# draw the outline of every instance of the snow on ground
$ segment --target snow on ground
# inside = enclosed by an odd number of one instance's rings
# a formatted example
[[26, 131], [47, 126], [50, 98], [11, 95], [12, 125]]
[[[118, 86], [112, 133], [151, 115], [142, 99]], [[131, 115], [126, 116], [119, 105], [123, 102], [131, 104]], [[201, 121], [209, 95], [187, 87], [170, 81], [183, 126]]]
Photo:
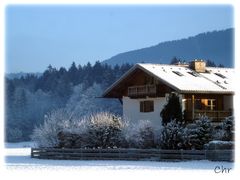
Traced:
[[229, 162], [214, 162], [205, 160], [197, 161], [168, 162], [162, 161], [163, 162], [149, 161], [132, 161], [98, 160], [50, 160], [34, 159], [30, 157], [30, 147], [35, 145], [33, 143], [25, 142], [20, 143], [9, 143], [5, 144], [5, 165], [7, 169], [17, 169], [38, 170], [36, 169], [45, 170], [43, 169], [52, 170], [112, 170], [124, 171], [139, 170], [151, 171], [168, 170], [207, 170], [214, 171], [215, 166], [222, 166], [228, 168], [233, 168], [233, 163]]

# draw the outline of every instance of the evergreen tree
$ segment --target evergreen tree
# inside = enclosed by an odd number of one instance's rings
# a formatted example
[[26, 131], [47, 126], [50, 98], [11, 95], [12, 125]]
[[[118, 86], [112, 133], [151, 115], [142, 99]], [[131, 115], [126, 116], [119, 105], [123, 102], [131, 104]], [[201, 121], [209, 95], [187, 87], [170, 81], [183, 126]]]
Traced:
[[182, 149], [183, 136], [182, 138], [182, 136], [183, 128], [180, 123], [179, 123], [175, 120], [173, 120], [166, 124], [165, 124], [162, 130], [161, 137], [161, 148], [164, 149], [172, 149], [174, 150], [178, 149]]
[[225, 118], [225, 119], [222, 124], [222, 128], [224, 132], [223, 135], [222, 140], [227, 141], [233, 141], [234, 135], [234, 118], [232, 117], [229, 117]]
[[11, 109], [9, 109], [9, 113], [10, 113], [7, 117], [7, 122], [6, 127], [7, 125], [6, 132], [6, 139], [9, 141], [14, 141], [12, 142], [19, 141], [25, 137], [26, 129], [25, 129], [28, 124], [27, 121], [27, 108], [26, 110], [27, 105], [27, 101], [26, 92], [24, 89], [20, 88], [17, 88], [14, 94], [14, 101], [12, 104]]
[[180, 62], [182, 61], [179, 59], [178, 60], [176, 56], [175, 56], [171, 59], [170, 63], [171, 65], [178, 64]]
[[84, 74], [82, 82], [84, 86], [84, 89], [86, 89], [91, 86], [93, 85], [94, 80], [93, 75], [94, 73], [92, 71], [92, 66], [90, 62], [88, 62], [87, 65], [86, 64], [83, 68], [83, 74]]
[[176, 119], [177, 122], [181, 122], [182, 124], [183, 120], [182, 108], [181, 106], [179, 96], [175, 93], [171, 93], [169, 96], [167, 104], [165, 105], [160, 114], [160, 115], [162, 119], [162, 124], [165, 125], [171, 121], [172, 120]]
[[103, 80], [102, 75], [104, 74], [102, 66], [100, 62], [98, 61], [96, 61], [96, 62], [92, 68], [92, 71], [95, 73], [91, 75], [95, 77], [92, 78], [94, 78], [94, 82], [100, 84], [102, 81]]
[[207, 116], [201, 116], [194, 124], [190, 125], [189, 125], [185, 128], [184, 137], [185, 142], [183, 143], [186, 149], [196, 149], [200, 150], [203, 149], [204, 145], [205, 144], [212, 140], [212, 135], [213, 127], [211, 123], [211, 122]]
[[75, 63], [74, 61], [68, 71], [68, 74], [70, 82], [74, 83], [72, 84], [75, 85], [78, 83], [78, 70]]
[[208, 60], [207, 59], [206, 66], [209, 67], [216, 67], [216, 65], [214, 61]]

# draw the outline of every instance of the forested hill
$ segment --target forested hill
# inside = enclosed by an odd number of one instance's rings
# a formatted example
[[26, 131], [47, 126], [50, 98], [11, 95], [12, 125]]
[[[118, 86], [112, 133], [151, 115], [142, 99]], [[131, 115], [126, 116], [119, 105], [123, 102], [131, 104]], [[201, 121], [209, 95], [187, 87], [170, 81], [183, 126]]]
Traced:
[[199, 34], [195, 36], [184, 39], [177, 40], [164, 42], [160, 43], [157, 45], [141, 49], [125, 52], [112, 57], [102, 62], [112, 65], [118, 64], [120, 65], [127, 62], [133, 64], [140, 62], [151, 63], [161, 63], [168, 64], [171, 60], [174, 55], [179, 59], [188, 61], [194, 59], [201, 59], [214, 61], [217, 64], [221, 64], [227, 67], [232, 67], [234, 60], [233, 52], [234, 48], [234, 28], [224, 30], [209, 32]]
[[73, 63], [69, 69], [62, 67], [58, 70], [50, 65], [40, 77], [38, 74], [25, 74], [21, 77], [11, 78], [6, 77], [5, 81], [6, 92], [5, 90], [6, 104], [5, 112], [6, 124], [5, 122], [6, 133], [5, 140], [12, 142], [30, 140], [30, 136], [33, 132], [34, 127], [41, 125], [44, 120], [44, 116], [54, 110], [63, 108], [71, 112], [76, 116], [81, 117], [94, 112], [103, 111], [108, 111], [117, 114], [121, 114], [122, 108], [118, 100], [110, 99], [96, 98], [102, 95], [103, 91], [132, 66], [128, 64], [124, 64], [120, 66], [111, 67], [110, 65], [104, 65], [97, 61], [93, 66], [89, 63], [83, 66]]

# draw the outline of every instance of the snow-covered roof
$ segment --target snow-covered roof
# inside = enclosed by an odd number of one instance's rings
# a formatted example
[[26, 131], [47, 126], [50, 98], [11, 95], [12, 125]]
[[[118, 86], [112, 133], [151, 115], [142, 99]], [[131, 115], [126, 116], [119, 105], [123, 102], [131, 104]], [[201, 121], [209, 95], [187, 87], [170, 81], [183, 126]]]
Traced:
[[177, 65], [155, 64], [147, 64], [139, 63], [135, 65], [128, 71], [118, 80], [111, 86], [107, 89], [103, 95], [104, 96], [114, 88], [134, 71], [137, 69], [140, 69], [164, 83], [170, 87], [181, 93], [202, 93], [233, 94], [234, 90], [232, 84], [232, 79], [234, 75], [234, 69], [230, 68], [220, 68], [206, 67], [206, 72], [202, 73], [198, 73], [190, 68], [182, 66]]
[[175, 65], [150, 64], [136, 64], [143, 70], [148, 72], [173, 88], [181, 92], [202, 92], [202, 93], [206, 92], [210, 93], [212, 92], [217, 93], [215, 92], [222, 93], [233, 93], [234, 91], [232, 85], [232, 79], [234, 72], [234, 70], [230, 68], [214, 68], [206, 67], [206, 73], [198, 73], [188, 67], [184, 67]]

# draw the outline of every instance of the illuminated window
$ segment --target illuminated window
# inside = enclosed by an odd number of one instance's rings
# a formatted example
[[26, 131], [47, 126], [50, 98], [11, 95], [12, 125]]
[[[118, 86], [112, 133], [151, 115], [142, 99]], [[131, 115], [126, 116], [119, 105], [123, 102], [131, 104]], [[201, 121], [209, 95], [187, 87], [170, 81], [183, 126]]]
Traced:
[[207, 109], [210, 110], [214, 110], [216, 106], [216, 100], [214, 99], [208, 99], [207, 102]]
[[200, 110], [215, 110], [216, 106], [216, 99], [195, 99], [195, 109]]

